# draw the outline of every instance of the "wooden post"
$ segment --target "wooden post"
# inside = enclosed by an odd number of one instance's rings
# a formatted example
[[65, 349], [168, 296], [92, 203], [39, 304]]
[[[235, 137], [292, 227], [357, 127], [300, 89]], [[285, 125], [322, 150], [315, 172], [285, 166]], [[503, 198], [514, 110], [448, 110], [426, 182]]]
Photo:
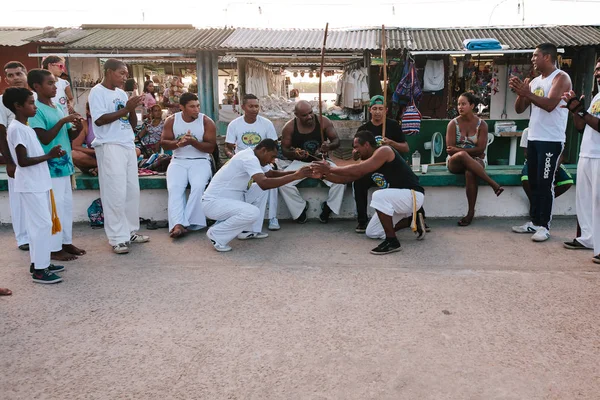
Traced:
[[[322, 81], [324, 69], [324, 62], [326, 42], [328, 33], [328, 22], [325, 28], [322, 48], [321, 49], [321, 61], [320, 65], [319, 84], [318, 88], [319, 90], [319, 114], [320, 130], [322, 144], [325, 141], [324, 134], [322, 114]], [[324, 154], [323, 157], [324, 159]]]
[[386, 26], [382, 25], [381, 48], [382, 57], [383, 63], [383, 74], [384, 82], [383, 86], [384, 108], [384, 115], [382, 129], [382, 137], [385, 138], [386, 136], [386, 131], [387, 109], [387, 69], [386, 46], [386, 36], [385, 27]]

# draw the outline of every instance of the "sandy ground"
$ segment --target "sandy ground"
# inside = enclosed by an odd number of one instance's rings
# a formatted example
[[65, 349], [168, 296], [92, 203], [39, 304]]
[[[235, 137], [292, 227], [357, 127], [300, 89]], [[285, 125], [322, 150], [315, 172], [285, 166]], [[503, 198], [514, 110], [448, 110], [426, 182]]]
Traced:
[[404, 251], [386, 256], [372, 256], [367, 251], [378, 243], [354, 232], [354, 221], [335, 221], [323, 226], [314, 220], [303, 226], [283, 222], [282, 230], [263, 240], [233, 242], [233, 253], [216, 254], [201, 231], [173, 244], [165, 230], [143, 232], [152, 235], [151, 243], [134, 246], [129, 256], [113, 255], [102, 231], [79, 225], [75, 226], [76, 244], [88, 249], [88, 255], [66, 265], [63, 284], [48, 286], [33, 284], [28, 273], [28, 254], [17, 250], [10, 228], [0, 228], [3, 261], [0, 270], [0, 286], [12, 288], [13, 296], [0, 298], [0, 399], [600, 399], [600, 266], [591, 262], [592, 252], [563, 250], [561, 241], [573, 238], [575, 219], [555, 220], [552, 240], [536, 245], [527, 236], [509, 233], [510, 227], [521, 220], [479, 219], [469, 228], [456, 227], [456, 220], [431, 220], [432, 231], [423, 242], [417, 242], [409, 231], [399, 235]]

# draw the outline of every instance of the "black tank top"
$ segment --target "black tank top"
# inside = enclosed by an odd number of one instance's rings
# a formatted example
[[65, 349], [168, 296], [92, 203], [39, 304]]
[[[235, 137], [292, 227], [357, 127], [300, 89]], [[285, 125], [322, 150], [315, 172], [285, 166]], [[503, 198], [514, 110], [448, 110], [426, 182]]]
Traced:
[[[313, 131], [307, 134], [300, 133], [297, 126], [297, 118], [294, 119], [294, 130], [292, 136], [292, 147], [301, 149], [307, 151], [310, 155], [315, 155], [320, 148], [322, 143], [321, 136], [320, 128], [320, 124], [317, 117], [314, 115], [315, 123], [315, 127]], [[301, 161], [311, 160], [312, 158], [308, 157]]]
[[397, 151], [390, 147], [395, 155], [394, 160], [385, 163], [377, 170], [371, 174], [371, 178], [378, 187], [384, 189], [388, 188], [401, 189], [409, 189], [424, 193], [424, 189], [420, 186], [418, 177], [414, 173], [410, 167]]

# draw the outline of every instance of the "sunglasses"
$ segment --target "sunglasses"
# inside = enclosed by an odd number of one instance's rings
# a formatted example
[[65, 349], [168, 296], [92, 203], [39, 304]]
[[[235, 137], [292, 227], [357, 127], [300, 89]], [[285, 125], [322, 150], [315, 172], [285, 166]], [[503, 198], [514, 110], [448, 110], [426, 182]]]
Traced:
[[65, 70], [65, 65], [61, 63], [52, 63], [54, 64], [50, 64], [58, 67], [62, 70]]

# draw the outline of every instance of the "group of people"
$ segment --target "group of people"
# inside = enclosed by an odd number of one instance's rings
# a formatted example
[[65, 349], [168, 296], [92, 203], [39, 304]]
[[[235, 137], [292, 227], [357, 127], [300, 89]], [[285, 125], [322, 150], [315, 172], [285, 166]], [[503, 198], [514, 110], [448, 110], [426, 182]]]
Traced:
[[[379, 255], [401, 250], [395, 231], [410, 227], [421, 240], [425, 235], [424, 189], [402, 155], [410, 150], [398, 122], [386, 118], [387, 109], [382, 96], [373, 96], [370, 105], [371, 121], [360, 127], [353, 139], [353, 151], [362, 162], [344, 167], [335, 166], [326, 156], [341, 144], [331, 120], [315, 116], [309, 102], [297, 101], [294, 118], [283, 127], [280, 141], [272, 123], [259, 115], [259, 98], [248, 93], [242, 100], [244, 115], [229, 123], [224, 151], [230, 160], [217, 171], [211, 155], [217, 147], [215, 122], [201, 113], [197, 95], [184, 92], [179, 98], [179, 110], [161, 124], [156, 107], [156, 120], [160, 128], [160, 146], [173, 154], [167, 173], [169, 234], [175, 239], [215, 222], [205, 232], [217, 252], [231, 251], [230, 241], [268, 238], [262, 227], [269, 204], [268, 229], [281, 229], [277, 220], [278, 194], [282, 197], [296, 223], [306, 223], [308, 206], [295, 185], [307, 178], [321, 179], [329, 188], [327, 200], [321, 204], [320, 221], [326, 224], [332, 212], [339, 214], [346, 185], [352, 182], [358, 218], [357, 232], [383, 241], [370, 252]], [[132, 243], [149, 242], [149, 237], [138, 234], [140, 194], [134, 132], [137, 122], [135, 108], [148, 101], [146, 84], [142, 95], [129, 95], [121, 89], [130, 75], [124, 62], [110, 58], [104, 65], [104, 80], [90, 91], [87, 119], [69, 109], [69, 95], [60, 91], [58, 73], [65, 70], [51, 62], [45, 67], [27, 72], [20, 62], [7, 63], [4, 70], [9, 87], [1, 98], [0, 149], [7, 164], [12, 220], [19, 248], [30, 251], [30, 271], [35, 283], [59, 283], [64, 266], [54, 265], [53, 260], [68, 261], [84, 255], [86, 251], [72, 244], [72, 202], [71, 183], [77, 151], [70, 142], [85, 141], [87, 130], [94, 130], [90, 146], [97, 164], [106, 235], [115, 254], [127, 254]], [[564, 246], [570, 249], [594, 249], [593, 261], [600, 264], [600, 177], [600, 95], [595, 96], [589, 109], [572, 90], [569, 76], [556, 68], [557, 50], [553, 44], [538, 45], [531, 60], [540, 75], [531, 81], [511, 77], [509, 84], [518, 96], [514, 107], [519, 114], [532, 107], [528, 137], [522, 141], [526, 146], [527, 163], [522, 176], [530, 201], [530, 222], [512, 229], [518, 233], [531, 233], [535, 242], [549, 239], [553, 200], [574, 182], [560, 164], [569, 112], [573, 115], [576, 128], [583, 132], [578, 173], [577, 196], [578, 236]], [[475, 115], [476, 97], [466, 92], [458, 98], [458, 117], [449, 122], [446, 135], [448, 171], [465, 175], [469, 213], [458, 224], [465, 227], [473, 221], [479, 178], [488, 183], [498, 197], [504, 189], [486, 174], [487, 124]], [[367, 211], [368, 190], [376, 186], [370, 205], [376, 210], [369, 222]], [[594, 74], [600, 85], [600, 59]]]

